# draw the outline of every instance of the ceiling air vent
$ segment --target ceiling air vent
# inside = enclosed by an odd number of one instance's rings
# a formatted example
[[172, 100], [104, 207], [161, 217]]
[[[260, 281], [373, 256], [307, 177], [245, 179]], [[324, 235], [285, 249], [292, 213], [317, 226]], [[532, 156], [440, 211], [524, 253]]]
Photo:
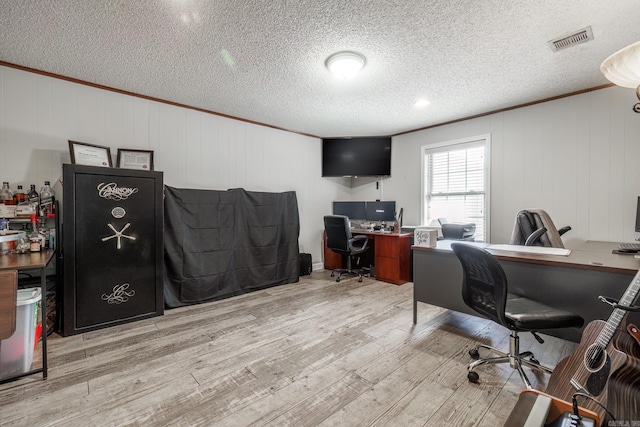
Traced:
[[554, 40], [549, 41], [548, 43], [552, 51], [556, 52], [563, 49], [592, 40], [593, 40], [593, 34], [590, 26], [575, 32]]

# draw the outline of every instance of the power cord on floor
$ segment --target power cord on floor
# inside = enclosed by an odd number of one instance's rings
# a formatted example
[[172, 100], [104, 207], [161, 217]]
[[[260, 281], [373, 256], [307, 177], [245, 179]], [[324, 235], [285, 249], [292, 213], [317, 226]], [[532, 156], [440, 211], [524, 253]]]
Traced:
[[592, 396], [588, 394], [581, 392], [577, 392], [572, 395], [572, 401], [574, 414], [579, 416], [578, 411], [577, 396], [581, 396], [593, 401], [594, 402], [599, 406], [611, 417], [612, 421], [616, 421], [616, 420], [613, 414], [599, 401]]
[[579, 408], [577, 401], [577, 397], [580, 396], [587, 398], [593, 401], [603, 409], [604, 409], [614, 422], [615, 418], [611, 412], [599, 401], [586, 393], [576, 392], [571, 399], [572, 400], [573, 412], [565, 412], [551, 423], [544, 426], [547, 427], [597, 427], [593, 418], [586, 416], [580, 415]]

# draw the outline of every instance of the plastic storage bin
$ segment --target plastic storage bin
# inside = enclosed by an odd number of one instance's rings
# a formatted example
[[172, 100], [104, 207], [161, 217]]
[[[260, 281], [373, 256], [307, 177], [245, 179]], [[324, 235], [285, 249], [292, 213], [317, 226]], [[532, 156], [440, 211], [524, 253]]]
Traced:
[[12, 336], [4, 340], [0, 341], [0, 379], [2, 379], [27, 372], [30, 370], [33, 359], [34, 345], [36, 330], [38, 323], [38, 304], [41, 300], [41, 288], [28, 288], [30, 289], [18, 290], [17, 296], [16, 319], [16, 330]]

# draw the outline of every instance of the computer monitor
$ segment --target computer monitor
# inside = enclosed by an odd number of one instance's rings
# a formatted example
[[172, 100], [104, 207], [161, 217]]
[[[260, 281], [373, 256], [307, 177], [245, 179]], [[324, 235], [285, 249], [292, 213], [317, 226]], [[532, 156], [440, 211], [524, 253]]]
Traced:
[[366, 219], [366, 202], [362, 201], [333, 201], [333, 215], [343, 215], [347, 216], [351, 220], [362, 220]]
[[640, 197], [639, 195], [637, 202], [636, 217], [635, 226], [635, 230], [636, 232], [640, 232]]
[[395, 221], [396, 209], [396, 201], [374, 201], [372, 202], [366, 202], [366, 219], [369, 221], [381, 221], [388, 222]]

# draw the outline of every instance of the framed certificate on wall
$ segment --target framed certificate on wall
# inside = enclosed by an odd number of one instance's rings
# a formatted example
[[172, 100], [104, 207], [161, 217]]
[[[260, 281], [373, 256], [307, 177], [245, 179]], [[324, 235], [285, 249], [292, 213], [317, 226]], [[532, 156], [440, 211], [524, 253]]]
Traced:
[[109, 147], [91, 144], [69, 140], [69, 147], [72, 164], [105, 167], [112, 167], [112, 161]]
[[121, 168], [154, 171], [153, 160], [153, 151], [149, 150], [123, 149], [118, 149], [117, 156], [117, 167]]

